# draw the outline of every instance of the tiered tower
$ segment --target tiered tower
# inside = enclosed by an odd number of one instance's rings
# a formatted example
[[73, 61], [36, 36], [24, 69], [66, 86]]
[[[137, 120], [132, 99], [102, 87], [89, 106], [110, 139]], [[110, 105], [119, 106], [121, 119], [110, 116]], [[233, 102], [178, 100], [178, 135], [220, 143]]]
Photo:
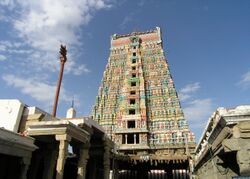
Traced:
[[118, 35], [114, 34], [111, 38], [111, 43], [110, 56], [105, 70], [103, 76], [96, 101], [93, 111], [93, 117], [106, 131], [108, 135], [117, 144], [119, 153], [130, 154], [140, 154], [144, 155], [152, 153], [168, 154], [185, 153], [185, 149], [189, 148], [189, 146], [194, 146], [194, 135], [189, 129], [187, 122], [184, 117], [174, 85], [164, 53], [160, 28], [157, 26], [155, 30], [144, 32], [135, 32], [125, 35]]

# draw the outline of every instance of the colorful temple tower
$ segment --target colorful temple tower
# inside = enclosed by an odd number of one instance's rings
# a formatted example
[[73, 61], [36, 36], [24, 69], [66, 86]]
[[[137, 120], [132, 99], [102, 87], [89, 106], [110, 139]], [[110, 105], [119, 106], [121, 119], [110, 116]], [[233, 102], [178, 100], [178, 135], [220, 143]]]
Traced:
[[174, 154], [184, 155], [189, 151], [194, 149], [195, 144], [194, 134], [190, 131], [186, 120], [185, 120], [169, 69], [169, 66], [164, 55], [162, 38], [160, 28], [157, 26], [155, 30], [143, 32], [134, 32], [130, 34], [122, 35], [118, 35], [114, 34], [111, 38], [111, 46], [109, 59], [106, 67], [93, 110], [93, 118], [105, 129], [107, 134], [117, 145], [117, 150], [122, 154], [128, 154], [136, 156], [143, 156], [157, 154], [166, 154], [166, 156]]

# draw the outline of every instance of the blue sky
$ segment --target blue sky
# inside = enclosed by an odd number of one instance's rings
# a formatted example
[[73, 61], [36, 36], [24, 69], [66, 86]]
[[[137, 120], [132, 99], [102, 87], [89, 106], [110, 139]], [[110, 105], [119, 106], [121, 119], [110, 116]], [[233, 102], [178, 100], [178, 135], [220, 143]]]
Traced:
[[107, 61], [109, 55], [110, 37], [113, 33], [124, 34], [134, 31], [145, 31], [153, 29], [157, 26], [161, 27], [163, 35], [164, 47], [176, 88], [179, 94], [184, 112], [192, 130], [198, 139], [209, 117], [219, 107], [232, 107], [250, 103], [250, 0], [188, 0], [87, 0], [24, 0], [0, 0], [0, 98], [16, 98], [31, 106], [37, 106], [51, 113], [58, 76], [59, 65], [58, 54], [60, 43], [66, 44], [68, 49], [68, 55], [58, 110], [58, 117], [65, 117], [67, 108], [71, 105], [72, 98], [74, 97], [78, 116], [90, 114]]

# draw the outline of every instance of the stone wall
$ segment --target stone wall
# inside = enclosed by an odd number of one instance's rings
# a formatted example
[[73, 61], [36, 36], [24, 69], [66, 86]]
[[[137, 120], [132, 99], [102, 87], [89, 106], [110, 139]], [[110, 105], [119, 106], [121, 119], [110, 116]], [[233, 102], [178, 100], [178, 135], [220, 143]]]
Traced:
[[194, 167], [194, 177], [204, 179], [202, 178], [210, 179], [208, 178], [214, 179], [218, 178], [222, 179], [230, 178], [238, 176], [250, 177], [250, 106], [239, 106], [232, 109], [219, 108], [210, 118], [199, 143], [196, 148], [195, 154]]

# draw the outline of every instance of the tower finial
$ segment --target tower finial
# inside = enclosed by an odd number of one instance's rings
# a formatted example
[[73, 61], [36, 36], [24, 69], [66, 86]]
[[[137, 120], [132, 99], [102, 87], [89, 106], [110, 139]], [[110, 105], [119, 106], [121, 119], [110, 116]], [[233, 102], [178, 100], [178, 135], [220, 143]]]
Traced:
[[76, 110], [74, 108], [74, 95], [71, 102], [71, 106], [67, 111], [66, 118], [75, 118], [76, 116]]
[[74, 97], [73, 95], [72, 104], [71, 102], [71, 107], [74, 108]]

